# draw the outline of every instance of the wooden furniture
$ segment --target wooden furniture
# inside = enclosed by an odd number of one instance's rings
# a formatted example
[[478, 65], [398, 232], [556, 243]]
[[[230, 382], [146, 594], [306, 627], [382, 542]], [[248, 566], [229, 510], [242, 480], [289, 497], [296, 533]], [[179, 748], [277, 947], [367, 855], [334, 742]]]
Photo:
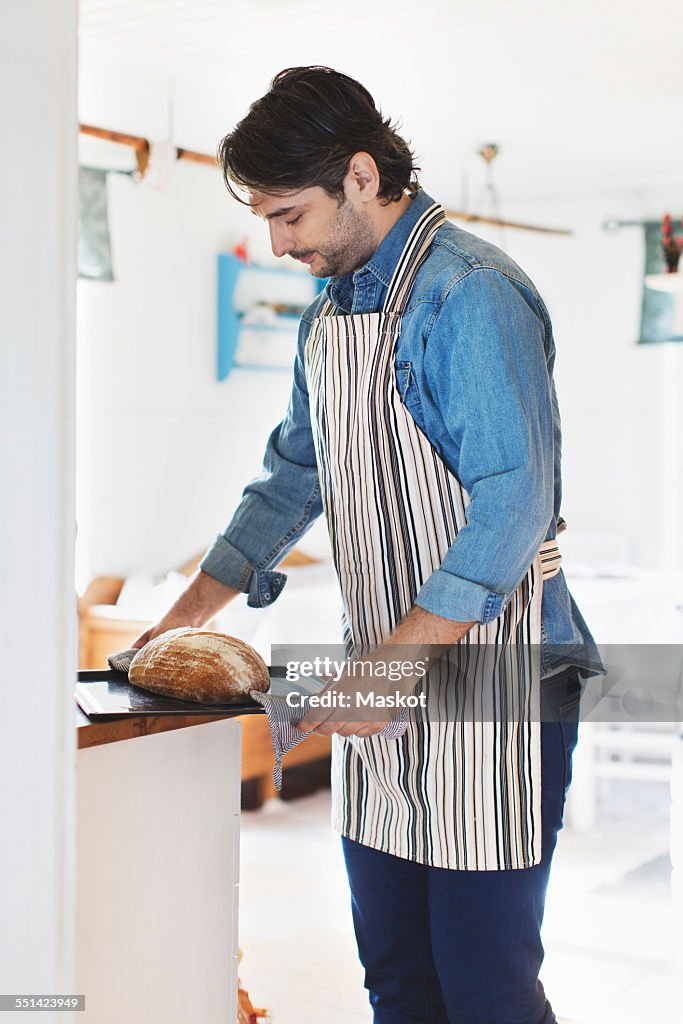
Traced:
[[152, 1021], [181, 1024], [191, 1021], [235, 1021], [237, 1017], [237, 967], [240, 783], [240, 719], [132, 716], [122, 721], [93, 723], [77, 709], [78, 742], [76, 782], [77, 860], [76, 991], [85, 993], [87, 1014], [99, 1024], [147, 1024]]
[[[122, 616], [115, 603], [124, 583], [124, 578], [103, 576], [94, 578], [79, 601], [79, 644], [81, 669], [107, 668], [107, 655], [115, 651], [125, 649], [150, 625], [150, 621], [132, 619]], [[264, 715], [248, 715], [240, 718], [242, 729], [242, 752], [241, 781], [251, 783], [250, 806], [257, 806], [265, 800], [277, 795], [272, 779], [273, 753], [267, 721]], [[330, 737], [312, 736], [287, 755], [284, 777], [286, 783], [288, 769], [330, 757], [331, 743]], [[294, 549], [283, 562], [283, 566], [305, 565], [314, 561], [304, 553]], [[145, 728], [143, 715], [135, 726], [124, 723], [108, 723], [119, 738], [123, 738], [119, 730], [131, 728], [138, 731]], [[204, 551], [177, 570], [189, 577], [195, 572]], [[94, 736], [103, 725], [92, 725], [87, 734]], [[195, 725], [199, 719], [193, 718]]]

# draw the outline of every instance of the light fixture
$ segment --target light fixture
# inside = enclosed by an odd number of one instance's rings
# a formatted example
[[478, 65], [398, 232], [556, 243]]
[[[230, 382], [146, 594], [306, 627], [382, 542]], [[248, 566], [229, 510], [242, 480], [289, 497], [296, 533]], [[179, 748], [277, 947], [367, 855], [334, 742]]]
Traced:
[[484, 202], [490, 209], [490, 213], [482, 214], [471, 212], [465, 209], [458, 210], [446, 209], [446, 214], [449, 218], [467, 223], [482, 223], [502, 228], [507, 228], [540, 233], [567, 236], [573, 234], [571, 230], [529, 224], [511, 221], [504, 219], [500, 216], [500, 201], [493, 179], [493, 162], [500, 152], [500, 148], [498, 144], [490, 142], [482, 145], [476, 151], [486, 164], [486, 182], [484, 190]]

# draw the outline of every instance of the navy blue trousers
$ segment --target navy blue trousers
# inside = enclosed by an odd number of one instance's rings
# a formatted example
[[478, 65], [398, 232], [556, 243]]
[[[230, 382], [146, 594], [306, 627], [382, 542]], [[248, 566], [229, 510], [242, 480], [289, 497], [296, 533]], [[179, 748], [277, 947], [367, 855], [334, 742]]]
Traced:
[[353, 921], [359, 953], [376, 1024], [555, 1024], [556, 1018], [538, 978], [544, 953], [540, 936], [551, 861], [562, 820], [566, 793], [571, 779], [571, 757], [577, 741], [579, 681], [573, 671], [544, 682], [541, 734], [542, 789], [542, 862], [532, 868], [500, 871], [462, 871], [426, 866], [341, 838], [351, 891]]

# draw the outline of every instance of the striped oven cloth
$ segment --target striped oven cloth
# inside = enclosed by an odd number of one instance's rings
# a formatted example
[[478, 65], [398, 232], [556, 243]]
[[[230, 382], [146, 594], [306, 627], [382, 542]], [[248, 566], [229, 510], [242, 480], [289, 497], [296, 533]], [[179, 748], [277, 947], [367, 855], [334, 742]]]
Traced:
[[139, 649], [134, 648], [132, 649], [127, 649], [108, 655], [107, 660], [110, 668], [115, 671], [128, 673], [132, 661], [135, 655], [139, 653]]
[[[252, 698], [264, 707], [268, 719], [275, 760], [273, 776], [276, 789], [280, 790], [282, 786], [282, 759], [288, 752], [312, 734], [299, 731], [296, 726], [306, 715], [308, 707], [291, 707], [283, 697], [252, 690], [250, 694]], [[391, 741], [400, 738], [406, 730], [408, 723], [408, 709], [402, 708], [377, 736]], [[308, 701], [307, 695], [302, 695], [301, 704], [306, 705]], [[364, 742], [361, 738], [356, 742]]]

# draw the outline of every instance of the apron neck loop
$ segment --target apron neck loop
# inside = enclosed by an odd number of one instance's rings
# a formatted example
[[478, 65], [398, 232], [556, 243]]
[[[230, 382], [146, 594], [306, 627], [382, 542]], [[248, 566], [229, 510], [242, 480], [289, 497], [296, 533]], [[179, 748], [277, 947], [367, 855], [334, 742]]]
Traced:
[[404, 247], [394, 272], [384, 303], [384, 312], [393, 312], [402, 313], [406, 306], [417, 274], [428, 252], [437, 231], [446, 218], [445, 211], [439, 203], [435, 203], [424, 212], [415, 225]]

